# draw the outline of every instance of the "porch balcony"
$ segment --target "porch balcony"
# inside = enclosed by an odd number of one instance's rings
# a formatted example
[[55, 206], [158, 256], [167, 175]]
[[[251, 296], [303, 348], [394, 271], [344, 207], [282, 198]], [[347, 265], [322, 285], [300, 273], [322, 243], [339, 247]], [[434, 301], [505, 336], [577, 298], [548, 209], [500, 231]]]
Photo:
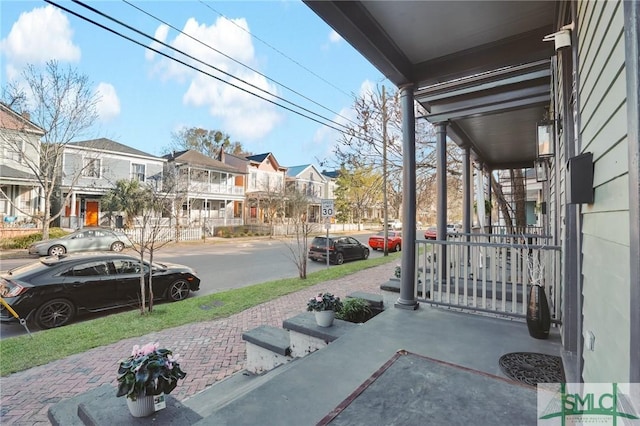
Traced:
[[[234, 376], [235, 383], [252, 388], [240, 397], [219, 405], [216, 401], [228, 399], [229, 389], [222, 383], [185, 401], [186, 405], [204, 418], [196, 424], [254, 425], [258, 418], [263, 425], [347, 424], [352, 425], [395, 424], [536, 424], [536, 388], [519, 384], [506, 376], [499, 364], [502, 355], [518, 352], [560, 356], [561, 346], [557, 329], [553, 328], [548, 340], [531, 339], [523, 321], [469, 314], [420, 302], [420, 308], [414, 311], [393, 308], [394, 297], [385, 298], [386, 310], [318, 351], [272, 370], [268, 381], [261, 376]], [[409, 356], [403, 366], [395, 363], [405, 355]], [[261, 384], [255, 386], [247, 385], [251, 381]]]

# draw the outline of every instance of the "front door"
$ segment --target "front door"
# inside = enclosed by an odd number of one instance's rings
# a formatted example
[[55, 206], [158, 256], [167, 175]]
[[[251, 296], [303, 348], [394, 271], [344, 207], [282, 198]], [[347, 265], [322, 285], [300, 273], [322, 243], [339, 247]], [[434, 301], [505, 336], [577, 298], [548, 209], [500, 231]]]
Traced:
[[98, 226], [98, 221], [99, 201], [86, 201], [85, 210], [85, 226]]

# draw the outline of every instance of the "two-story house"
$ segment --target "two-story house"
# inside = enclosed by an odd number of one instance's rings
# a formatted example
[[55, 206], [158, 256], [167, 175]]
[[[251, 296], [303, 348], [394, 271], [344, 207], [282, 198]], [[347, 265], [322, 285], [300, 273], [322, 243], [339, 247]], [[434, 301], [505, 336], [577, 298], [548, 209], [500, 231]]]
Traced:
[[6, 224], [28, 221], [40, 211], [42, 207], [39, 182], [35, 172], [39, 166], [39, 156], [40, 140], [45, 133], [42, 129], [30, 121], [28, 114], [19, 114], [0, 102], [0, 212], [1, 220]]
[[194, 150], [187, 150], [164, 155], [167, 161], [165, 175], [175, 177], [170, 181], [175, 182], [174, 188], [166, 188], [175, 195], [176, 204], [180, 204], [177, 215], [183, 225], [187, 226], [195, 224], [208, 227], [212, 229], [217, 226], [243, 225], [243, 216], [245, 192], [244, 184], [246, 171], [212, 158]]
[[246, 205], [245, 210], [245, 223], [252, 224], [272, 223], [278, 216], [284, 214], [284, 200], [286, 173], [287, 168], [280, 165], [272, 153], [266, 153], [242, 157], [220, 151], [218, 159], [226, 164], [233, 166], [240, 170], [246, 171], [247, 177], [245, 184]]
[[308, 222], [319, 222], [321, 218], [320, 208], [322, 198], [328, 198], [326, 189], [327, 185], [327, 179], [318, 171], [316, 167], [310, 164], [294, 166], [288, 168], [286, 178], [286, 184], [287, 190], [293, 189], [306, 196], [309, 203], [308, 208]]
[[68, 143], [65, 147], [63, 156], [62, 169], [59, 179], [61, 202], [65, 203], [64, 210], [60, 220], [60, 226], [71, 228], [86, 226], [108, 225], [101, 216], [100, 199], [109, 189], [113, 188], [118, 180], [127, 179], [137, 180], [142, 183], [155, 185], [158, 189], [162, 189], [163, 171], [166, 160], [106, 138]]

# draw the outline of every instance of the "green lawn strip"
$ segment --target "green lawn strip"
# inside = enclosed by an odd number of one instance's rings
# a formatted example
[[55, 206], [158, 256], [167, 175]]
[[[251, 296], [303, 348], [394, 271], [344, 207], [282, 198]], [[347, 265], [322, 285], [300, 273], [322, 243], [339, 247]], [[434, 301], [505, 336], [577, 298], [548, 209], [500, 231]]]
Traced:
[[196, 322], [213, 320], [226, 317], [281, 296], [327, 281], [399, 259], [399, 252], [388, 256], [356, 262], [352, 262], [308, 274], [306, 280], [295, 278], [283, 279], [199, 297], [193, 297], [177, 303], [163, 303], [155, 305], [153, 312], [141, 315], [138, 309], [114, 314], [53, 329], [34, 332], [31, 338], [27, 335], [3, 339], [0, 344], [0, 375], [4, 376], [44, 364], [97, 347], [107, 345], [128, 338], [142, 336], [152, 332]]

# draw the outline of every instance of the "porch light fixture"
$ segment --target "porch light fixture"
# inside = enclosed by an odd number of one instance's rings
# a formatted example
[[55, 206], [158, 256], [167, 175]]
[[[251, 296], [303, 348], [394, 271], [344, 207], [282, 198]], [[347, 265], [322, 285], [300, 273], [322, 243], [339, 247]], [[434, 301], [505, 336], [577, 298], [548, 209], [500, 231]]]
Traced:
[[548, 180], [548, 164], [546, 159], [537, 159], [535, 162], [535, 169], [536, 181], [539, 182], [544, 182]]
[[543, 158], [554, 157], [555, 133], [555, 120], [545, 120], [537, 123], [537, 159]]

